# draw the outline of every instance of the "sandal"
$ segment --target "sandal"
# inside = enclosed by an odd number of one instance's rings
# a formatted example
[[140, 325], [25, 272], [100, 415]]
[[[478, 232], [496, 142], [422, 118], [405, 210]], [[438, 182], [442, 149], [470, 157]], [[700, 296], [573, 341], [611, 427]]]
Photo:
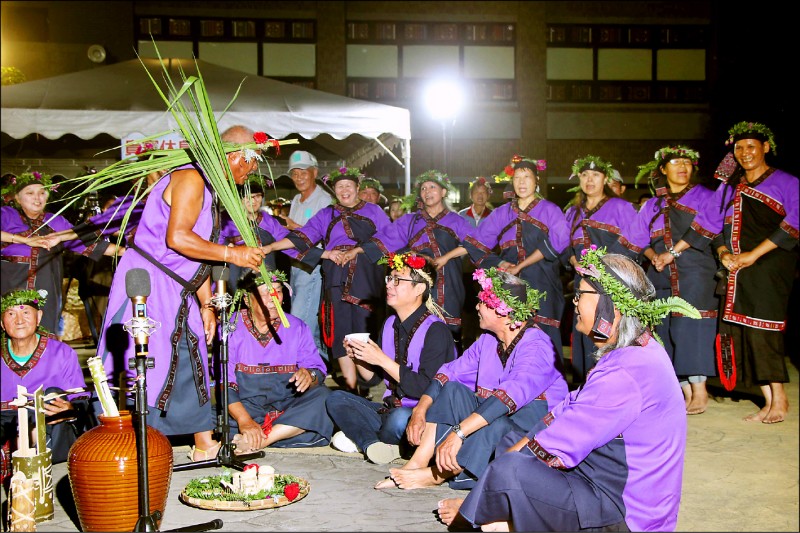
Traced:
[[[221, 446], [222, 442], [218, 442], [208, 450], [203, 450], [195, 446], [191, 446], [187, 454], [188, 458], [193, 462], [207, 460], [216, 458], [218, 452]], [[204, 458], [196, 459], [194, 456], [196, 452], [203, 454]]]

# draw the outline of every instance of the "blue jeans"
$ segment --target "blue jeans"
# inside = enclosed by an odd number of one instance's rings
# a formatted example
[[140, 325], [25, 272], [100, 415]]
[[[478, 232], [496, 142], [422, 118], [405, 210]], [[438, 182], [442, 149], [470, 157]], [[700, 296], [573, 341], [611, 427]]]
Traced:
[[393, 408], [384, 413], [378, 413], [384, 405], [373, 402], [349, 392], [341, 390], [334, 390], [326, 400], [326, 408], [335, 425], [363, 451], [370, 445], [378, 441], [390, 444], [400, 444], [405, 434], [405, 430], [412, 412], [412, 408], [402, 407]]
[[292, 297], [291, 314], [297, 317], [309, 326], [317, 348], [323, 360], [328, 364], [329, 359], [327, 348], [322, 345], [318, 318], [320, 309], [320, 301], [322, 286], [321, 268], [318, 264], [311, 273], [296, 267], [292, 267], [290, 283], [292, 290]]

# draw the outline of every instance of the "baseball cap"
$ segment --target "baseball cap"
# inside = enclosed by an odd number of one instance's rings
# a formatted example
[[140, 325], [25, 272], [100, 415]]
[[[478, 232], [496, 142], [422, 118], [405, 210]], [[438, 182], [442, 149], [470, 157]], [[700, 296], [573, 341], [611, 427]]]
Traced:
[[317, 159], [311, 153], [304, 151], [295, 151], [290, 155], [289, 162], [289, 170], [298, 169], [303, 170], [312, 167], [317, 167]]

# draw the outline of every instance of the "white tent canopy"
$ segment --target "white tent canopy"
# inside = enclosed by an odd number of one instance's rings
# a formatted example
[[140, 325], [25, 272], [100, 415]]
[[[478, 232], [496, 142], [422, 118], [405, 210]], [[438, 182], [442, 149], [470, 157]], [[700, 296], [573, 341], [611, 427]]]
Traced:
[[[197, 60], [213, 109], [217, 110], [220, 131], [232, 125], [241, 124], [280, 140], [295, 134], [317, 142], [346, 161], [346, 165], [362, 167], [386, 151], [405, 168], [406, 193], [410, 191], [410, 114], [407, 109], [349, 98], [253, 75]], [[151, 135], [176, 128], [175, 122], [145, 71], [145, 67], [163, 88], [162, 69], [158, 59], [135, 59], [103, 67], [2, 87], [0, 124], [4, 133], [18, 139], [34, 133], [53, 140], [70, 133], [86, 140], [105, 133], [121, 140], [133, 133]], [[164, 59], [174, 83], [180, 87], [179, 67], [189, 76], [198, 73], [193, 59]], [[224, 115], [219, 116], [235, 94], [241, 82], [241, 89], [233, 104]], [[402, 143], [403, 162], [389, 150]]]

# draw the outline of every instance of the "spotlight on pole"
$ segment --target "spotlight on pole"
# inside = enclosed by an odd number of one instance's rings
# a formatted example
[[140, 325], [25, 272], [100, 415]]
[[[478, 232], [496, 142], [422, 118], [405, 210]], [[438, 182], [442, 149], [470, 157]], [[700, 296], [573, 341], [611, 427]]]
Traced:
[[448, 173], [448, 144], [447, 131], [448, 125], [452, 127], [465, 102], [464, 89], [456, 79], [448, 78], [442, 78], [431, 81], [424, 93], [424, 102], [431, 117], [441, 123], [442, 131], [443, 172]]

